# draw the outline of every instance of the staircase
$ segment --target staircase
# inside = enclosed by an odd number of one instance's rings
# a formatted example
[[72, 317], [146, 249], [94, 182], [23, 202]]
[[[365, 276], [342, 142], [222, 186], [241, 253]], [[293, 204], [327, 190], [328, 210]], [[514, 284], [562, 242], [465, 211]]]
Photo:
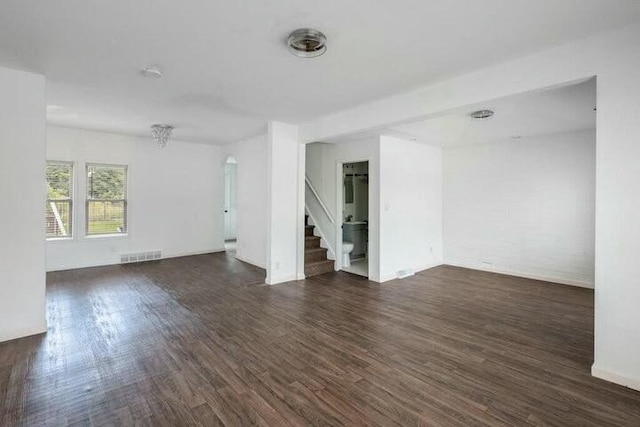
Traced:
[[309, 215], [305, 215], [305, 249], [304, 262], [305, 276], [308, 277], [334, 271], [334, 261], [327, 259], [327, 249], [321, 247], [320, 244], [321, 238], [316, 236], [313, 234], [314, 226], [308, 224]]

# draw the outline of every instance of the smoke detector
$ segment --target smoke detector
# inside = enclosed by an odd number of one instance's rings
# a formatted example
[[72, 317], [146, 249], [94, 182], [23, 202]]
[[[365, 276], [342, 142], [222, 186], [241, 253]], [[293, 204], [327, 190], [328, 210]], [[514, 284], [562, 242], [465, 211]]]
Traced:
[[326, 52], [326, 36], [318, 30], [307, 28], [301, 28], [290, 33], [287, 39], [287, 46], [289, 51], [296, 56], [306, 58], [312, 58], [320, 56]]
[[470, 113], [469, 115], [472, 119], [477, 120], [485, 120], [490, 118], [494, 116], [494, 111], [486, 109], [482, 109], [484, 110], [478, 110]]

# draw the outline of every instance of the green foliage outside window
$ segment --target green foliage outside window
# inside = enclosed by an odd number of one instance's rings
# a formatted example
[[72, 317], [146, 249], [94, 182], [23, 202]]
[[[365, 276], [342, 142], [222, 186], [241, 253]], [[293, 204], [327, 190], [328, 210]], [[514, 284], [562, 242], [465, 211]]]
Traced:
[[46, 165], [45, 172], [47, 187], [47, 199], [45, 207], [45, 234], [47, 238], [67, 238], [72, 236], [72, 216], [73, 180], [73, 164], [69, 162], [48, 161]]
[[87, 195], [88, 199], [103, 200], [121, 200], [126, 198], [126, 167], [95, 166], [88, 166], [87, 179]]
[[105, 234], [121, 234], [127, 232], [127, 166], [87, 164], [87, 171], [86, 192], [87, 196], [86, 211], [86, 231], [88, 235]]

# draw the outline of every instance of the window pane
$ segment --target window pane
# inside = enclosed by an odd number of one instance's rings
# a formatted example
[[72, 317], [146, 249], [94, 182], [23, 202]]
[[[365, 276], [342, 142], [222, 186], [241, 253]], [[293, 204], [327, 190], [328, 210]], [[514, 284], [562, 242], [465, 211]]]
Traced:
[[87, 203], [87, 234], [105, 234], [126, 233], [126, 201], [97, 201], [89, 200]]
[[97, 200], [114, 199], [121, 200], [126, 199], [126, 180], [127, 170], [126, 166], [89, 165], [87, 165], [87, 199], [99, 199]]
[[94, 164], [86, 164], [87, 178], [86, 235], [107, 234], [118, 234], [127, 232], [127, 166]]
[[45, 210], [46, 214], [46, 238], [61, 237], [72, 237], [72, 223], [71, 218], [72, 206], [71, 201], [47, 201]]
[[47, 199], [45, 207], [45, 222], [46, 220], [45, 234], [47, 238], [66, 237], [72, 237], [72, 216], [73, 212], [72, 208], [73, 188], [73, 163], [69, 162], [47, 161], [45, 172], [47, 185]]
[[72, 164], [68, 163], [48, 162], [46, 168], [46, 176], [48, 187], [48, 199], [70, 199], [72, 195]]

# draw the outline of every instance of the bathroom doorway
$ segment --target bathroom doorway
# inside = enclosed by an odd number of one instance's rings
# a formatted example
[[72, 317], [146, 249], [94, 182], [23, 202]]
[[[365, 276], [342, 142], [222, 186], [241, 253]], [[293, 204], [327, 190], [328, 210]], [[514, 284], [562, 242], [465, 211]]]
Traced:
[[369, 161], [346, 163], [342, 163], [343, 192], [342, 203], [342, 270], [347, 272], [365, 277], [369, 277], [369, 254], [368, 239], [369, 215]]
[[224, 164], [224, 190], [225, 194], [224, 201], [224, 243], [226, 252], [235, 256], [237, 243], [237, 162], [231, 155]]

